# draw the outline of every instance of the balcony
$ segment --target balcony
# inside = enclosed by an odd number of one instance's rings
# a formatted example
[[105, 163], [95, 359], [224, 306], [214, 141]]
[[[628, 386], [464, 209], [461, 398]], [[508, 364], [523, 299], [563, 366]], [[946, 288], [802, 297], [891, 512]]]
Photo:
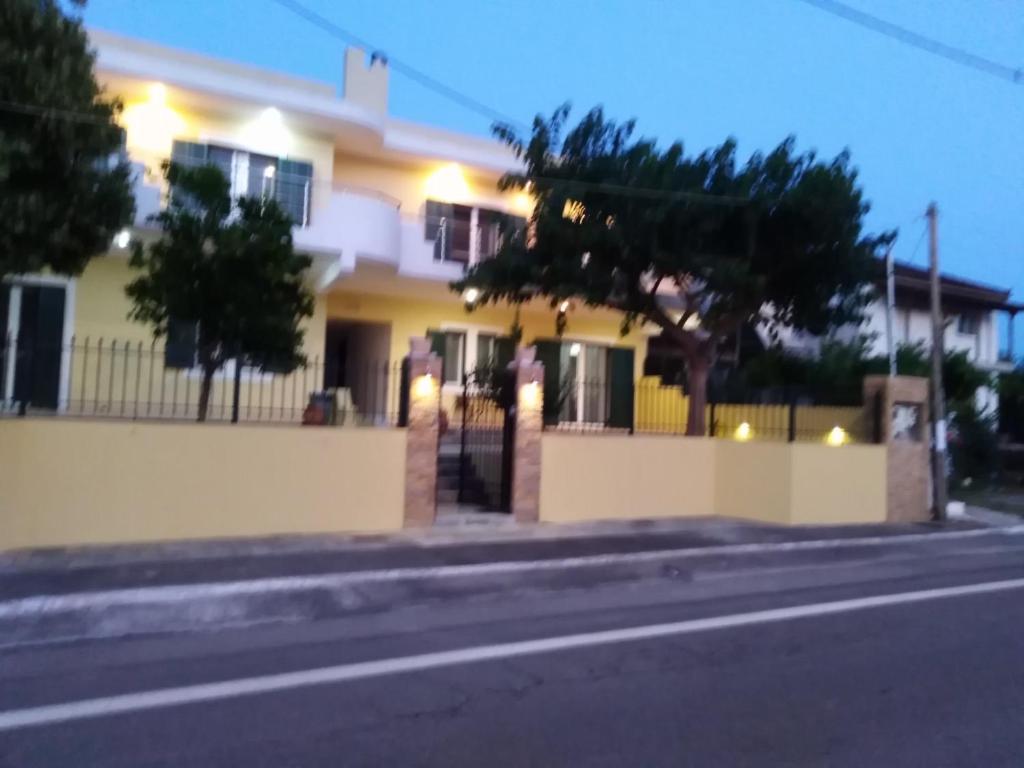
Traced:
[[296, 227], [294, 234], [295, 245], [300, 249], [337, 255], [338, 261], [333, 270], [333, 277], [353, 271], [357, 260], [365, 260], [399, 267], [401, 247], [399, 201], [380, 192], [350, 187], [332, 187], [324, 201], [315, 193], [313, 197], [313, 210], [306, 227]]

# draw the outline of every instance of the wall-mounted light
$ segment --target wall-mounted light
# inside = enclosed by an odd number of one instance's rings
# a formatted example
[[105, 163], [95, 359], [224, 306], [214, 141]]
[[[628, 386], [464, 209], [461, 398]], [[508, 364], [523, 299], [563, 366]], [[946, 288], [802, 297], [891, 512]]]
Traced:
[[276, 169], [274, 165], [269, 165], [264, 168], [263, 174], [264, 178], [268, 179], [272, 179], [275, 177]]
[[536, 407], [540, 400], [540, 386], [536, 380], [532, 380], [523, 386], [521, 390], [521, 399], [523, 407], [532, 408]]
[[838, 425], [833, 427], [826, 437], [826, 443], [831, 446], [838, 447], [847, 443], [849, 439], [848, 433]]
[[433, 395], [435, 390], [435, 384], [434, 379], [431, 373], [427, 373], [416, 378], [413, 388], [414, 395], [419, 399], [427, 398]]
[[480, 293], [478, 289], [474, 287], [468, 287], [463, 294], [463, 300], [467, 305], [472, 306], [479, 298]]
[[441, 202], [458, 202], [467, 200], [470, 196], [469, 185], [461, 167], [455, 163], [449, 163], [437, 169], [427, 177], [425, 184], [426, 195], [429, 199]]
[[570, 304], [569, 300], [563, 300], [559, 306], [558, 311], [562, 313], [566, 313], [570, 308]]
[[753, 435], [752, 428], [748, 422], [743, 422], [739, 424], [734, 433], [735, 439], [739, 441], [749, 441]]
[[116, 234], [113, 240], [114, 246], [120, 249], [124, 249], [128, 247], [131, 241], [131, 232], [127, 229], [123, 229]]
[[266, 107], [254, 119], [242, 126], [240, 133], [242, 142], [246, 149], [278, 156], [287, 156], [291, 152], [294, 139], [291, 133], [285, 124], [284, 118], [280, 110], [274, 107]]
[[570, 344], [569, 353], [571, 357], [577, 357], [581, 354], [582, 346], [579, 342], [574, 342]]
[[127, 104], [121, 115], [120, 122], [126, 132], [126, 144], [129, 149], [158, 156], [163, 159], [170, 155], [173, 140], [185, 132], [186, 124], [182, 116], [167, 104], [168, 91], [163, 83], [153, 82], [146, 89], [147, 99]]

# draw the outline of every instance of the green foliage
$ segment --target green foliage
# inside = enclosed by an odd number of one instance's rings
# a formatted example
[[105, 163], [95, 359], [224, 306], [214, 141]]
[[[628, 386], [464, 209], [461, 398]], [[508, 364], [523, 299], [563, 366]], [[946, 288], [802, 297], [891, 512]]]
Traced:
[[130, 318], [150, 324], [158, 336], [166, 334], [171, 319], [197, 326], [197, 358], [204, 375], [200, 401], [200, 421], [205, 417], [205, 406], [212, 375], [232, 357], [277, 371], [290, 370], [303, 361], [301, 320], [312, 315], [314, 302], [302, 279], [312, 260], [294, 251], [291, 233], [292, 221], [274, 200], [254, 197], [237, 199], [234, 217], [228, 181], [217, 167], [185, 168], [172, 163], [164, 165], [171, 192], [169, 207], [155, 217], [162, 230], [162, 237], [147, 248], [137, 245], [130, 263], [143, 273], [125, 288], [133, 304]]
[[1024, 366], [1018, 366], [1015, 370], [1000, 375], [997, 382], [997, 386], [999, 397], [999, 422], [1000, 432], [1007, 435], [1014, 443], [1024, 443]]
[[[571, 297], [590, 307], [609, 307], [622, 312], [624, 333], [638, 323], [653, 323], [678, 345], [689, 363], [692, 431], [703, 431], [704, 379], [721, 340], [757, 319], [817, 333], [861, 317], [878, 250], [891, 236], [872, 237], [861, 234], [867, 209], [847, 154], [822, 162], [812, 153], [797, 153], [790, 138], [766, 155], [757, 153], [741, 164], [733, 140], [695, 156], [688, 156], [679, 142], [661, 150], [653, 141], [633, 138], [634, 123], [616, 124], [594, 108], [572, 130], [564, 131], [570, 109], [562, 106], [550, 119], [536, 118], [529, 139], [502, 125], [495, 129], [525, 164], [525, 172], [505, 176], [502, 188], [529, 189], [536, 202], [529, 233], [506, 238], [497, 256], [475, 265], [453, 289], [478, 288], [481, 303], [544, 297], [554, 306]], [[667, 291], [682, 313], [668, 310], [658, 290]], [[685, 325], [692, 316], [700, 317], [700, 328]]]
[[0, 120], [0, 275], [45, 270], [78, 275], [90, 258], [109, 249], [114, 234], [132, 221], [134, 210], [128, 163], [116, 158], [121, 146], [121, 131], [114, 121], [122, 106], [115, 100], [103, 99], [93, 74], [94, 61], [81, 20], [64, 13], [58, 0], [1, 0], [0, 5], [0, 101], [7, 104]]
[[993, 480], [999, 473], [999, 448], [994, 414], [979, 412], [972, 400], [953, 402], [950, 407], [949, 453], [952, 466], [952, 479], [955, 485], [977, 482], [987, 482]]

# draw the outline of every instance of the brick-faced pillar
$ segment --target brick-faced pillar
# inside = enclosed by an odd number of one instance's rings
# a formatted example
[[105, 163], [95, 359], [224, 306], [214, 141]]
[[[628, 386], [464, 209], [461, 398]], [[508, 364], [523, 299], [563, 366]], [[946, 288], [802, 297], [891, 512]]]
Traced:
[[408, 362], [409, 374], [409, 404], [408, 408], [404, 527], [419, 527], [433, 525], [436, 514], [436, 493], [441, 374], [441, 360], [431, 352], [429, 338], [411, 337]]
[[931, 492], [929, 422], [929, 391], [927, 379], [903, 376], [867, 376], [863, 385], [866, 420], [873, 426], [876, 418], [881, 441], [887, 447], [887, 520], [894, 522], [926, 521], [931, 517]]
[[541, 449], [544, 369], [542, 364], [535, 360], [536, 350], [533, 346], [517, 350], [515, 361], [511, 364], [515, 373], [516, 399], [515, 426], [513, 449], [511, 500], [511, 511], [517, 523], [537, 522], [539, 518], [539, 505], [541, 462]]

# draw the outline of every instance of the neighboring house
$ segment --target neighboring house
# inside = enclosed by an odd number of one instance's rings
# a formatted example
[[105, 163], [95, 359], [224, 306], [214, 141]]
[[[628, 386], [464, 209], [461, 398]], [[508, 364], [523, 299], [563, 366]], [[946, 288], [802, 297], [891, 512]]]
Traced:
[[[991, 286], [948, 275], [940, 277], [941, 300], [945, 326], [943, 345], [946, 351], [964, 351], [977, 367], [992, 374], [1012, 370], [1013, 324], [1016, 313], [1024, 309], [1024, 305], [1010, 302], [1010, 290]], [[927, 349], [931, 349], [930, 287], [928, 270], [903, 263], [894, 266], [895, 310], [893, 317], [893, 342], [894, 346], [919, 344]], [[868, 306], [864, 323], [857, 328], [846, 328], [836, 335], [841, 339], [850, 339], [857, 333], [870, 338], [870, 355], [888, 355], [884, 267], [880, 277], [876, 284], [878, 298]], [[780, 339], [786, 348], [815, 355], [821, 342], [818, 337], [785, 331]], [[987, 409], [997, 409], [999, 399], [991, 388], [986, 387], [978, 392], [978, 406]], [[1001, 347], [998, 316], [1001, 312], [1007, 316], [1008, 339], [1005, 347]]]
[[[34, 275], [14, 277], [0, 291], [0, 334], [35, 346], [30, 372], [24, 354], [5, 357], [0, 400], [60, 409], [77, 398], [76, 365], [89, 365], [77, 348], [118, 339], [126, 353], [153, 338], [149, 328], [130, 322], [124, 287], [134, 274], [128, 263], [128, 240], [150, 241], [157, 233], [148, 219], [167, 197], [160, 168], [163, 161], [215, 164], [225, 170], [235, 195], [270, 194], [293, 216], [295, 246], [314, 258], [309, 281], [316, 295], [315, 314], [308, 324], [305, 345], [317, 381], [302, 380], [298, 388], [346, 388], [360, 407], [360, 371], [393, 369], [408, 351], [410, 337], [430, 335], [442, 359], [446, 403], [457, 396], [463, 376], [479, 364], [509, 358], [513, 311], [506, 307], [482, 307], [471, 313], [448, 285], [471, 264], [496, 252], [501, 217], [527, 218], [532, 207], [528, 195], [498, 192], [497, 181], [516, 164], [509, 148], [497, 141], [402, 121], [387, 115], [389, 70], [385, 59], [348, 49], [340, 88], [93, 30], [89, 34], [97, 52], [97, 75], [106, 92], [123, 100], [127, 152], [136, 170], [136, 223], [76, 279]], [[579, 391], [562, 403], [561, 420], [608, 423], [617, 401], [631, 402], [632, 393], [618, 390], [640, 374], [647, 336], [639, 331], [620, 338], [620, 319], [615, 312], [572, 307], [566, 337], [556, 338], [554, 312], [540, 301], [521, 309], [522, 342], [539, 344], [547, 361]], [[179, 370], [194, 364], [189, 338], [172, 328], [161, 363]], [[122, 369], [110, 373], [110, 389], [121, 387]], [[126, 389], [138, 373], [124, 373]]]

